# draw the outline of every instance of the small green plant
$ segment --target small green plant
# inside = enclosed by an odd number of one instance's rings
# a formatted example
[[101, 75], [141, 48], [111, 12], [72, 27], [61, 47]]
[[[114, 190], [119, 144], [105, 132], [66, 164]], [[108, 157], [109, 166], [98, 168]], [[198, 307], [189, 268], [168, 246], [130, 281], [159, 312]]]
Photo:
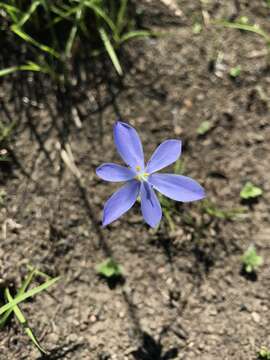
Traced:
[[246, 273], [252, 273], [256, 271], [258, 267], [262, 265], [263, 263], [263, 259], [261, 256], [257, 255], [256, 249], [254, 245], [250, 245], [242, 257], [242, 262], [244, 269]]
[[[20, 303], [31, 297], [44, 291], [49, 287], [56, 283], [59, 279], [59, 277], [54, 278], [50, 278], [45, 274], [37, 270], [32, 268], [24, 281], [22, 285], [19, 289], [15, 297], [12, 296], [8, 287], [4, 288], [4, 296], [6, 300], [6, 304], [0, 307], [0, 329], [6, 325], [8, 319], [11, 315], [13, 313], [36, 348], [42, 353], [47, 353], [44, 349], [40, 344], [33, 332], [33, 330], [29, 327], [28, 323], [19, 306]], [[29, 289], [30, 286], [36, 275], [40, 276], [45, 277], [46, 281], [42, 284], [36, 287]]]
[[237, 22], [244, 25], [245, 24], [249, 24], [249, 18], [246, 16], [241, 16], [239, 17]]
[[[0, 121], [0, 144], [5, 143], [3, 142], [8, 141], [12, 133], [12, 132], [16, 125], [16, 123], [14, 122], [8, 125], [7, 125]], [[0, 75], [1, 77], [1, 73], [0, 71]]]
[[260, 359], [270, 360], [270, 349], [269, 351], [266, 347], [262, 347], [258, 352], [258, 359], [262, 360]]
[[201, 136], [205, 135], [207, 133], [211, 130], [213, 126], [211, 122], [209, 121], [203, 121], [197, 129], [197, 134]]
[[231, 68], [229, 72], [230, 77], [235, 78], [239, 77], [241, 73], [241, 66], [239, 65], [236, 66]]
[[262, 195], [263, 193], [262, 189], [260, 187], [256, 186], [251, 182], [247, 182], [242, 189], [240, 193], [240, 195], [241, 199], [246, 200], [253, 199], [258, 197]]
[[201, 33], [202, 29], [202, 25], [199, 23], [197, 22], [193, 24], [192, 30], [193, 34], [197, 35], [197, 34]]
[[121, 266], [113, 259], [111, 258], [109, 258], [104, 261], [96, 266], [96, 270], [98, 274], [103, 276], [106, 278], [118, 277], [123, 275], [123, 270]]

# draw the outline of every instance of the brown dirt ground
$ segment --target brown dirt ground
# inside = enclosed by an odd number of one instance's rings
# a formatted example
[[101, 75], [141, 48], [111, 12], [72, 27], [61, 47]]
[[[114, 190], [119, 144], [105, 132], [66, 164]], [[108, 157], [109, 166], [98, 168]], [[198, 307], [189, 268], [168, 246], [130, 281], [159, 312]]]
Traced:
[[[83, 79], [73, 88], [72, 99], [58, 98], [48, 83], [43, 83], [44, 88], [29, 75], [13, 76], [1, 84], [1, 117], [8, 121], [8, 115], [19, 122], [8, 148], [12, 165], [1, 164], [1, 189], [6, 191], [7, 197], [0, 210], [0, 221], [4, 224], [8, 218], [21, 225], [16, 229], [8, 224], [6, 237], [2, 232], [0, 255], [0, 276], [2, 283], [18, 286], [25, 273], [25, 264], [30, 263], [51, 275], [62, 275], [62, 280], [48, 292], [21, 306], [42, 343], [52, 354], [45, 359], [102, 360], [230, 359], [241, 360], [255, 359], [258, 348], [270, 345], [270, 272], [269, 267], [270, 231], [269, 221], [270, 205], [270, 151], [269, 92], [270, 74], [262, 40], [253, 34], [207, 25], [198, 35], [192, 34], [192, 25], [197, 21], [234, 17], [244, 14], [270, 31], [268, 20], [270, 10], [263, 1], [212, 1], [204, 2], [183, 0], [178, 3], [183, 15], [176, 17], [159, 3], [141, 5], [144, 23], [167, 36], [136, 41], [126, 47], [123, 58], [128, 72], [121, 84], [112, 75], [109, 83], [98, 77], [94, 83]], [[141, 135], [147, 156], [163, 139], [180, 137], [184, 144], [183, 158], [185, 165], [185, 173], [201, 182], [207, 190], [208, 199], [224, 210], [244, 206], [245, 214], [238, 220], [217, 220], [204, 213], [200, 204], [176, 205], [175, 230], [171, 232], [164, 221], [156, 232], [143, 224], [137, 207], [106, 229], [99, 228], [103, 203], [114, 190], [114, 186], [99, 180], [95, 175], [95, 167], [105, 161], [119, 161], [113, 144], [112, 128], [117, 115], [135, 125]], [[43, 360], [14, 319], [0, 335], [0, 360]], [[125, 268], [125, 281], [110, 284], [96, 275], [95, 267], [110, 254]], [[241, 254], [253, 242], [265, 261], [254, 280], [241, 275]], [[84, 183], [82, 188], [61, 161], [57, 144], [66, 141], [70, 144]], [[239, 191], [248, 179], [263, 188], [264, 195], [253, 205], [241, 205]], [[196, 129], [204, 119], [214, 124], [212, 130], [203, 137], [197, 137]], [[67, 107], [76, 108], [82, 121], [81, 130], [67, 115]], [[243, 67], [240, 77], [234, 82], [228, 75], [229, 69], [239, 64]]]

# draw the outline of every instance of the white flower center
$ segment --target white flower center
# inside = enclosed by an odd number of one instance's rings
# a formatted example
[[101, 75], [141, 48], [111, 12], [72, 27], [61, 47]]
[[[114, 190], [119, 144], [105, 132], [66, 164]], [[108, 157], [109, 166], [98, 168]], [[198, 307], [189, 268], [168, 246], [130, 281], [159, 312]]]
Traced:
[[143, 171], [141, 171], [141, 167], [140, 166], [136, 166], [136, 168], [137, 174], [135, 178], [139, 181], [144, 182], [142, 181], [147, 181], [147, 180], [149, 176], [149, 174]]

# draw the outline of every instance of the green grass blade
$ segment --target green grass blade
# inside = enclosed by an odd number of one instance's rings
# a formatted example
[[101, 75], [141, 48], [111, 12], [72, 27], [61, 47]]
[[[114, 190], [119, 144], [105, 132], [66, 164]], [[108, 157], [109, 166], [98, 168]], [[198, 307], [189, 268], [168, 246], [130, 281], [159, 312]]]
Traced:
[[69, 9], [67, 10], [63, 10], [59, 7], [55, 5], [51, 5], [51, 12], [59, 16], [54, 18], [52, 22], [52, 26], [55, 24], [65, 20], [73, 21], [73, 19], [71, 16], [71, 15], [76, 14], [80, 5], [77, 6]]
[[22, 29], [15, 25], [12, 25], [11, 28], [12, 31], [26, 42], [31, 44], [43, 51], [50, 54], [51, 55], [56, 58], [59, 59], [61, 58], [59, 53], [50, 47], [39, 42], [34, 39], [29, 35], [22, 30]]
[[[23, 327], [26, 333], [33, 343], [38, 349], [41, 353], [48, 354], [40, 344], [33, 332], [31, 328], [28, 326], [27, 321], [19, 307], [16, 304], [13, 309], [14, 313], [17, 318], [19, 322]], [[10, 293], [8, 288], [6, 288], [5, 291], [5, 295], [8, 301], [9, 302], [15, 301], [14, 300]]]
[[103, 11], [101, 5], [100, 7], [92, 2], [93, 1], [85, 0], [84, 4], [88, 7], [91, 8], [98, 17], [104, 20], [114, 33], [116, 32], [116, 27], [114, 23], [106, 13], [107, 12]]
[[28, 62], [27, 64], [15, 66], [7, 68], [0, 70], [0, 77], [2, 77], [18, 71], [30, 71], [39, 72], [48, 73], [48, 71], [45, 67], [41, 67], [41, 66], [33, 62]]
[[122, 43], [129, 40], [133, 38], [144, 37], [149, 37], [153, 35], [155, 35], [154, 34], [148, 31], [140, 30], [136, 30], [138, 31], [132, 31], [125, 34], [120, 38], [120, 43]]
[[[16, 297], [22, 295], [26, 290], [32, 281], [34, 274], [35, 276], [36, 270], [34, 269], [33, 268], [27, 277], [24, 281], [22, 285], [19, 289], [16, 295]], [[4, 313], [0, 321], [0, 328], [2, 328], [5, 326], [6, 322], [11, 314], [12, 314], [13, 309], [11, 309]]]
[[18, 22], [21, 15], [21, 11], [16, 7], [11, 5], [0, 2], [0, 8], [4, 9], [8, 15], [9, 15], [13, 22], [17, 23]]
[[20, 66], [15, 66], [11, 67], [0, 70], [0, 77], [2, 77], [10, 74], [19, 70]]
[[16, 25], [19, 27], [21, 27], [30, 19], [32, 15], [36, 10], [42, 3], [42, 1], [38, 0], [34, 1], [33, 1], [27, 12], [26, 11], [20, 20]]
[[27, 263], [27, 267], [31, 272], [34, 271], [35, 276], [39, 276], [45, 279], [46, 280], [51, 279], [51, 277], [45, 273], [39, 270], [28, 264]]
[[125, 17], [127, 8], [127, 4], [128, 0], [121, 0], [121, 3], [119, 11], [117, 15], [116, 28], [118, 36], [120, 36], [122, 30], [123, 30], [125, 23]]
[[57, 282], [60, 278], [61, 277], [57, 277], [47, 281], [39, 286], [36, 287], [15, 298], [15, 299], [1, 307], [0, 308], [0, 315], [1, 315], [10, 309], [12, 309], [21, 302], [29, 298], [30, 297], [32, 297], [39, 293], [43, 291]]
[[75, 21], [70, 32], [70, 34], [66, 44], [65, 52], [65, 56], [66, 58], [70, 58], [72, 49], [76, 36], [78, 30], [78, 26], [82, 17], [84, 1], [81, 1], [81, 4], [78, 9], [76, 13]]
[[108, 53], [113, 64], [116, 70], [119, 75], [123, 75], [123, 72], [119, 61], [115, 51], [106, 32], [104, 28], [99, 28], [99, 32], [105, 48]]
[[270, 35], [264, 31], [264, 30], [259, 27], [255, 25], [252, 25], [235, 22], [223, 21], [217, 21], [219, 22], [214, 22], [215, 25], [218, 25], [223, 26], [229, 28], [247, 31], [255, 33], [258, 35], [262, 36], [269, 45], [270, 41]]

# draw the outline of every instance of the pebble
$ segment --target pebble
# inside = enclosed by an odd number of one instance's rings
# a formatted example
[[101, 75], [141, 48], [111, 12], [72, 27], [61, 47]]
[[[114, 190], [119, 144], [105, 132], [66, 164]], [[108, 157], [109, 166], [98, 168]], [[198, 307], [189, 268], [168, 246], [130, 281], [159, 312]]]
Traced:
[[95, 315], [91, 315], [90, 320], [91, 323], [93, 323], [97, 321], [97, 317]]
[[256, 312], [252, 312], [251, 315], [252, 318], [254, 322], [259, 323], [260, 323], [261, 319], [260, 315], [258, 315], [260, 314]]
[[123, 311], [122, 310], [119, 314], [120, 319], [121, 318], [124, 318], [125, 316], [125, 312]]

